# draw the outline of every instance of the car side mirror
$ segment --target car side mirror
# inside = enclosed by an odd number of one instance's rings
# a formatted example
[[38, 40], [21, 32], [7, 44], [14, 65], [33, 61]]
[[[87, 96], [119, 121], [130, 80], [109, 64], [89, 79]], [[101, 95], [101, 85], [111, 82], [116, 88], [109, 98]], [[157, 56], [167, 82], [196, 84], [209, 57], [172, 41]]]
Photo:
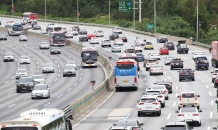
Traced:
[[178, 71], [179, 73], [181, 72], [179, 71]]
[[200, 97], [200, 95], [196, 96], [199, 97]]
[[179, 113], [179, 111], [175, 111], [175, 113]]
[[145, 95], [145, 93], [141, 93], [144, 95]]
[[140, 126], [145, 125], [142, 123], [140, 123]]
[[215, 100], [215, 103], [218, 103], [218, 100]]
[[113, 124], [113, 126], [116, 126], [116, 124]]
[[177, 96], [177, 98], [180, 98], [180, 96]]
[[199, 112], [202, 112], [202, 110], [199, 110]]
[[195, 72], [195, 70], [192, 71]]
[[218, 128], [214, 127], [212, 128], [216, 130]]
[[159, 128], [162, 130], [164, 130], [164, 127]]

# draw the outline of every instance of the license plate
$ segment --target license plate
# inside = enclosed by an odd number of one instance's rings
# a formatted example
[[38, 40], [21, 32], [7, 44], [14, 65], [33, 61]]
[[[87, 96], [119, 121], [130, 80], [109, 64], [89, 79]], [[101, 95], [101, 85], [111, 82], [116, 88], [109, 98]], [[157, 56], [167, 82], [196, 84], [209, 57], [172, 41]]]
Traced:
[[123, 83], [128, 83], [128, 81], [123, 81]]
[[23, 87], [22, 89], [27, 89], [27, 87]]
[[59, 45], [61, 45], [60, 43]]
[[89, 64], [89, 66], [92, 66], [92, 64]]
[[151, 107], [146, 107], [146, 109], [149, 109], [153, 107]]
[[192, 122], [194, 120], [191, 119], [189, 119], [185, 121], [189, 122]]
[[179, 63], [176, 63], [176, 65], [179, 65]]

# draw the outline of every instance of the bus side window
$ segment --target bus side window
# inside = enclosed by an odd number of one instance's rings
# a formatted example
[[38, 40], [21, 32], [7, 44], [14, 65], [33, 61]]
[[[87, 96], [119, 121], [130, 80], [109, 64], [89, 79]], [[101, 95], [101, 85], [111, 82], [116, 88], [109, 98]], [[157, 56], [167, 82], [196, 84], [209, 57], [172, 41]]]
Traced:
[[83, 53], [82, 51], [81, 56], [82, 58]]

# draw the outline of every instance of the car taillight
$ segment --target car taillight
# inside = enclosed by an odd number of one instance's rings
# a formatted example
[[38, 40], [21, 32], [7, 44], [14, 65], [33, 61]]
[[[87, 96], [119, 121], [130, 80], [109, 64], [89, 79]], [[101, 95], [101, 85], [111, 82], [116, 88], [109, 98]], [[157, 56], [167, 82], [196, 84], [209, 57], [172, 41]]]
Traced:
[[182, 105], [181, 103], [180, 105]]
[[163, 69], [158, 69], [161, 70]]
[[162, 98], [162, 95], [159, 95], [158, 98]]
[[116, 42], [118, 42], [117, 40]]
[[218, 75], [216, 73], [212, 75]]
[[146, 64], [149, 65], [149, 63]]
[[103, 43], [105, 43], [104, 41]]
[[182, 65], [184, 63], [179, 63]]
[[126, 37], [125, 39], [127, 39]]
[[114, 78], [114, 81], [116, 85], [117, 83], [117, 78]]
[[151, 56], [153, 56], [152, 54]]
[[6, 125], [2, 125], [2, 127], [6, 127]]
[[162, 40], [161, 38], [160, 40]]
[[166, 46], [168, 46], [167, 44]]
[[137, 78], [135, 76], [135, 83], [137, 83]]
[[110, 41], [109, 43], [111, 43]]
[[114, 47], [113, 49], [115, 49]]
[[180, 97], [180, 102], [182, 99], [181, 98], [181, 94]]
[[159, 56], [161, 55], [156, 55]]
[[120, 48], [121, 50], [121, 47]]
[[145, 104], [143, 103], [139, 103], [139, 105]]
[[157, 102], [152, 103], [158, 105], [160, 103]]
[[178, 116], [184, 116], [184, 114], [178, 114]]
[[194, 72], [189, 72], [192, 74], [194, 74]]
[[199, 114], [193, 114], [193, 116], [199, 116]]
[[38, 126], [34, 124], [33, 126], [36, 126], [34, 127]]
[[149, 69], [152, 71], [154, 71], [154, 69]]
[[185, 74], [181, 72], [180, 72], [180, 74]]
[[142, 47], [143, 46], [139, 47], [142, 48]]
[[169, 61], [169, 59], [166, 60]]
[[143, 55], [142, 57], [144, 57]]
[[195, 95], [195, 100], [197, 100], [197, 95]]
[[215, 82], [218, 82], [218, 80], [215, 80]]
[[171, 64], [174, 65], [174, 63]]
[[166, 90], [162, 92], [166, 93], [168, 91]]
[[196, 55], [198, 54], [193, 54]]

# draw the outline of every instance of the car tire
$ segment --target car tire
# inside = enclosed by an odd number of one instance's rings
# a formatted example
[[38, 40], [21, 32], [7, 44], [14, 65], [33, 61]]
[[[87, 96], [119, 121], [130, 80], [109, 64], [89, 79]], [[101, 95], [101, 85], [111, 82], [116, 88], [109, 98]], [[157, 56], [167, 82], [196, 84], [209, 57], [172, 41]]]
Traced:
[[54, 69], [53, 72], [51, 73], [54, 73]]
[[139, 113], [138, 111], [138, 117], [142, 116], [141, 115], [140, 111]]
[[178, 107], [178, 110], [180, 110], [180, 107]]
[[161, 104], [161, 108], [164, 108], [165, 107], [165, 103], [163, 104]]
[[147, 71], [148, 71], [147, 67], [146, 70]]
[[120, 88], [116, 88], [116, 91], [119, 92], [120, 90]]
[[149, 75], [151, 76], [153, 74], [150, 73]]
[[161, 109], [158, 113], [157, 111], [157, 116], [160, 116], [161, 114]]
[[170, 97], [165, 97], [165, 100], [168, 100], [169, 98]]
[[212, 79], [212, 83], [214, 83], [214, 79]]
[[201, 121], [199, 124], [198, 122], [198, 126], [201, 126]]
[[179, 79], [180, 83], [182, 80], [180, 77]]
[[214, 88], [218, 88], [217, 87], [214, 83]]
[[20, 93], [20, 91], [21, 90], [17, 89], [17, 93]]
[[160, 74], [163, 75], [163, 73]]
[[170, 69], [173, 70], [172, 66]]
[[63, 76], [64, 77], [65, 77], [64, 73]]
[[195, 81], [195, 78], [193, 78], [192, 81]]

